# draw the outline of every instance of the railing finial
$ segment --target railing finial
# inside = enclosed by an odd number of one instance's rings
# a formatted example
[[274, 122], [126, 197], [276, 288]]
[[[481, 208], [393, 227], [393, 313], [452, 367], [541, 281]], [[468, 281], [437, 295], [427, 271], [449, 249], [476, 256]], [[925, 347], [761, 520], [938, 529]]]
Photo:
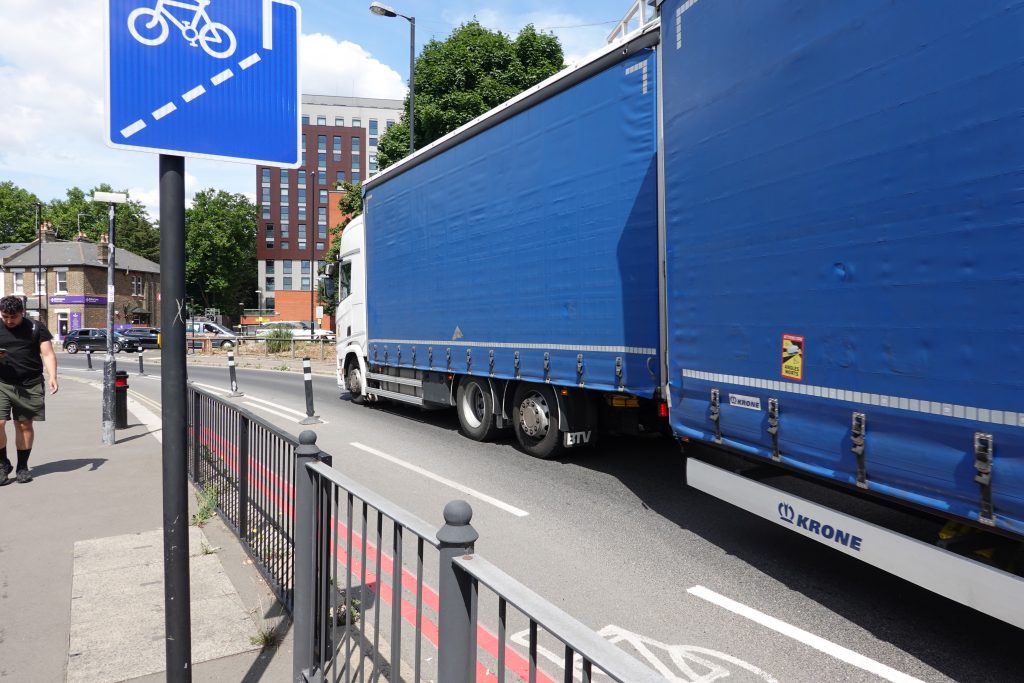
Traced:
[[463, 500], [453, 500], [446, 504], [443, 513], [445, 524], [437, 533], [437, 538], [443, 545], [452, 546], [471, 547], [480, 536], [470, 524], [473, 512], [469, 503]]

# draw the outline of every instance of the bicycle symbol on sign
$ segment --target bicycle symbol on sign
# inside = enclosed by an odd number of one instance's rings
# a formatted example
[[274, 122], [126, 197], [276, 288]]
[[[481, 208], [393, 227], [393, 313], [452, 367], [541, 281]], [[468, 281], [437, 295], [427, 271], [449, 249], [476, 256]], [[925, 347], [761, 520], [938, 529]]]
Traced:
[[[139, 42], [148, 46], [160, 45], [166, 40], [169, 32], [168, 20], [180, 30], [183, 37], [194, 48], [198, 42], [206, 53], [212, 57], [221, 59], [229, 57], [236, 51], [236, 38], [230, 29], [224, 24], [211, 21], [206, 11], [212, 0], [195, 0], [195, 4], [173, 0], [157, 0], [155, 8], [140, 7], [132, 11], [128, 17], [128, 28], [133, 37]], [[195, 11], [190, 21], [181, 21], [166, 8], [170, 6]]]

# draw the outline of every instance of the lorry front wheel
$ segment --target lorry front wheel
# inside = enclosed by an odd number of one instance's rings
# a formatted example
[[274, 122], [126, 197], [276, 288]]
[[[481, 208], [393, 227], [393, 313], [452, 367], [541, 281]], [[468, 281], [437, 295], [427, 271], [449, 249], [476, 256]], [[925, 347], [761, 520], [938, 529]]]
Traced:
[[358, 404], [363, 403], [362, 388], [362, 376], [358, 364], [354, 364], [348, 367], [346, 378], [346, 387], [350, 394], [352, 402]]
[[556, 398], [550, 386], [546, 385], [524, 383], [517, 386], [513, 401], [513, 422], [515, 434], [519, 444], [526, 453], [542, 459], [549, 459], [559, 454], [563, 449], [558, 428], [558, 410]]
[[457, 389], [457, 406], [460, 425], [464, 435], [476, 441], [490, 441], [498, 431], [494, 418], [494, 405], [488, 381], [476, 377], [464, 376]]

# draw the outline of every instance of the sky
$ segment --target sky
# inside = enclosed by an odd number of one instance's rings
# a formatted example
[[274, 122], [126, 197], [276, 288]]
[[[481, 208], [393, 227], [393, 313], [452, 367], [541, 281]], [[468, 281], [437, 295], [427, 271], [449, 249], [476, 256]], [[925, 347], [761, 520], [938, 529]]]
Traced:
[[[108, 0], [1, 0], [0, 5], [0, 181], [11, 181], [47, 201], [64, 196], [67, 189], [76, 186], [86, 191], [103, 182], [145, 204], [153, 220], [158, 217], [158, 158], [157, 154], [111, 149], [104, 144], [105, 96], [103, 19]], [[368, 12], [370, 0], [300, 0], [302, 18], [299, 67], [303, 93], [311, 94], [401, 99], [406, 94], [409, 56], [409, 24], [403, 19], [379, 17]], [[475, 18], [488, 28], [514, 36], [528, 22], [559, 37], [569, 64], [605, 44], [607, 36], [631, 6], [631, 0], [390, 0], [386, 3], [404, 15], [416, 17], [416, 51], [431, 39], [444, 40], [456, 26]], [[213, 188], [246, 195], [255, 201], [255, 173], [253, 165], [186, 158], [186, 202], [199, 190]], [[137, 0], [138, 6], [154, 7], [157, 0]], [[218, 0], [213, 0], [207, 11], [215, 16]]]

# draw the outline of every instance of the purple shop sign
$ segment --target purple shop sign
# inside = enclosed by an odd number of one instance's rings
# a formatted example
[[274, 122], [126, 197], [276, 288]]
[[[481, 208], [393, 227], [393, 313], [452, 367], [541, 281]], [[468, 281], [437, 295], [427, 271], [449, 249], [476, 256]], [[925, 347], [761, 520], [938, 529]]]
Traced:
[[57, 296], [49, 296], [49, 304], [75, 304], [98, 305], [107, 305], [107, 297], [87, 295], [61, 295]]

